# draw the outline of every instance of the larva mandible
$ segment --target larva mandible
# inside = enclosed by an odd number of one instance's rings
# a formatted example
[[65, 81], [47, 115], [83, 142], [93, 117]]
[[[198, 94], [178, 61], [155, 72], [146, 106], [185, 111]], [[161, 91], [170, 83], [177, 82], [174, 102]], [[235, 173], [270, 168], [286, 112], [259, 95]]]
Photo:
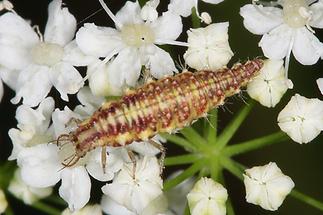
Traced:
[[147, 140], [158, 133], [163, 132], [170, 132], [188, 125], [197, 119], [206, 115], [208, 111], [224, 103], [224, 99], [239, 92], [241, 87], [245, 86], [252, 78], [256, 76], [263, 65], [263, 60], [259, 59], [255, 59], [242, 64], [235, 64], [231, 69], [225, 68], [215, 71], [198, 71], [194, 73], [189, 72], [185, 72], [169, 77], [148, 83], [133, 91], [126, 94], [118, 101], [105, 103], [89, 118], [79, 123], [76, 129], [68, 134], [61, 135], [57, 140], [58, 145], [62, 141], [68, 141], [72, 142], [75, 149], [75, 153], [68, 163], [64, 164], [66, 166], [72, 166], [89, 151], [97, 147], [103, 147], [108, 146], [115, 147], [127, 145], [134, 141]]

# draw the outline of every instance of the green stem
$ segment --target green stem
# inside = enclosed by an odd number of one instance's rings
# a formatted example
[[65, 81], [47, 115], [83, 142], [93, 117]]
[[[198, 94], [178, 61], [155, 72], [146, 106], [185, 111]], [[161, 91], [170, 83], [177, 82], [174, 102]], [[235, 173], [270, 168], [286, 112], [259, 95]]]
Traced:
[[249, 105], [245, 105], [230, 123], [224, 130], [220, 136], [218, 137], [217, 144], [217, 149], [220, 150], [225, 147], [230, 140], [233, 136], [242, 123], [248, 115], [250, 111], [254, 105], [254, 102], [251, 100], [249, 103]]
[[285, 133], [281, 132], [277, 132], [263, 137], [258, 138], [244, 142], [230, 146], [226, 147], [223, 152], [225, 154], [230, 157], [236, 155], [251, 151], [262, 147], [276, 143], [279, 143], [285, 141], [289, 139], [287, 135]]
[[188, 168], [184, 170], [184, 171], [174, 178], [171, 179], [166, 181], [164, 184], [164, 191], [167, 191], [184, 181], [186, 179], [192, 176], [197, 172], [198, 172], [203, 165], [204, 163], [204, 159], [203, 161], [199, 161], [195, 163]]
[[227, 170], [235, 176], [240, 179], [243, 180], [243, 176], [242, 173], [243, 171], [241, 170], [241, 166], [236, 165], [236, 163], [229, 158], [225, 157], [221, 157], [220, 160], [220, 164]]
[[207, 139], [209, 144], [214, 144], [216, 143], [217, 135], [217, 125], [218, 111], [215, 107], [209, 114], [208, 119], [208, 125], [206, 130], [207, 132], [206, 139]]
[[187, 202], [184, 212], [184, 215], [190, 215], [190, 210]]
[[172, 135], [165, 133], [161, 134], [160, 133], [161, 137], [162, 137], [169, 141], [174, 143], [182, 147], [187, 151], [191, 152], [192, 151], [196, 151], [196, 147], [190, 143], [190, 142], [183, 138], [176, 135]]
[[200, 19], [197, 14], [196, 9], [194, 6], [191, 10], [192, 10], [192, 16], [191, 14], [192, 23], [192, 27], [195, 28], [199, 28], [201, 25]]
[[187, 127], [183, 129], [180, 132], [186, 139], [198, 148], [204, 147], [201, 145], [206, 145], [207, 143], [207, 142], [196, 130], [191, 127]]
[[179, 165], [193, 163], [199, 159], [199, 157], [197, 155], [193, 154], [188, 154], [186, 155], [182, 155], [170, 157], [167, 157], [165, 160], [165, 166], [168, 166]]
[[298, 191], [294, 189], [294, 191], [293, 189], [290, 195], [294, 198], [307, 204], [319, 210], [323, 211], [323, 203], [313, 198]]
[[32, 208], [33, 207], [41, 211], [45, 212], [50, 215], [59, 215], [62, 213], [57, 209], [52, 207], [39, 201], [40, 202], [34, 202], [36, 203], [32, 204]]
[[211, 177], [214, 181], [218, 181], [219, 177], [219, 175], [221, 171], [222, 168], [221, 167], [218, 159], [211, 159], [210, 166], [210, 173]]

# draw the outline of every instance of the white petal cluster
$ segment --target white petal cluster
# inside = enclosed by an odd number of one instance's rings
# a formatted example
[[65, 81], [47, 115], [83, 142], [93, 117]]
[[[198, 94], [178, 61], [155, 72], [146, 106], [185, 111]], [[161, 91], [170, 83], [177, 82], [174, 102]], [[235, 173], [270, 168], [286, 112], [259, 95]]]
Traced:
[[0, 17], [0, 36], [2, 39], [0, 42], [0, 65], [11, 71], [19, 71], [15, 86], [16, 96], [11, 101], [16, 104], [23, 98], [23, 103], [30, 106], [37, 106], [46, 96], [53, 85], [60, 93], [62, 99], [68, 101], [67, 94], [75, 94], [83, 85], [83, 78], [73, 66], [87, 65], [90, 61], [81, 56], [80, 51], [72, 40], [76, 30], [76, 21], [73, 15], [68, 12], [67, 8], [62, 8], [62, 0], [55, 0], [50, 3], [48, 10], [49, 14], [44, 36], [40, 35], [40, 32], [35, 32], [28, 22], [13, 12], [8, 12]]
[[323, 101], [315, 98], [313, 99], [309, 99], [298, 94], [295, 94], [291, 99], [284, 109], [279, 113], [278, 118], [278, 124], [281, 130], [288, 134], [295, 142], [301, 143], [307, 143], [311, 141], [320, 134], [323, 129]]
[[298, 62], [304, 65], [311, 65], [316, 63], [321, 58], [323, 58], [323, 45], [313, 33], [311, 26], [315, 28], [323, 28], [323, 18], [322, 13], [323, 5], [323, 1], [320, 0], [310, 5], [309, 6], [307, 0], [285, 0], [277, 2], [282, 8], [270, 6], [266, 7], [261, 5], [247, 4], [240, 9], [240, 13], [244, 20], [244, 26], [251, 32], [255, 34], [263, 35], [259, 45], [262, 49], [266, 57], [273, 59], [281, 59], [287, 57], [288, 61], [290, 53], [292, 52]]
[[291, 81], [285, 77], [285, 71], [282, 60], [272, 60], [268, 59], [264, 61], [264, 64], [259, 74], [249, 83], [247, 87], [247, 91], [251, 98], [255, 99], [259, 102], [264, 106], [269, 107], [275, 107], [290, 86]]
[[8, 205], [8, 203], [6, 199], [5, 195], [2, 189], [0, 189], [0, 214], [4, 213], [4, 212], [6, 209]]
[[94, 205], [87, 205], [83, 208], [77, 211], [73, 212], [71, 212], [68, 208], [63, 211], [62, 214], [63, 215], [90, 215], [88, 214], [95, 215], [102, 215], [102, 211], [100, 205], [96, 205], [98, 204]]
[[[150, 157], [146, 156], [141, 159], [137, 161], [135, 170], [133, 169], [134, 167], [133, 163], [125, 163], [123, 167], [111, 184], [106, 184], [102, 189], [103, 193], [116, 203], [123, 206], [128, 210], [136, 214], [142, 214], [145, 208], [155, 199], [159, 197], [162, 193], [162, 180], [160, 176], [160, 167], [158, 161], [155, 157]], [[108, 204], [113, 204], [108, 202], [107, 200]]]
[[25, 184], [21, 177], [21, 173], [19, 169], [15, 171], [14, 177], [10, 182], [8, 189], [9, 192], [13, 194], [16, 198], [21, 199], [25, 204], [30, 205], [39, 200], [48, 196], [52, 193], [52, 189], [51, 187], [43, 188], [32, 187]]
[[223, 23], [218, 23], [212, 24], [204, 28], [192, 29], [188, 31], [188, 49], [184, 55], [185, 62], [191, 67], [198, 70], [206, 69], [213, 70], [219, 69], [227, 64], [233, 55], [233, 53], [229, 45], [228, 38], [228, 29], [229, 23], [225, 22]]
[[268, 210], [273, 211], [277, 210], [283, 202], [286, 196], [290, 193], [294, 186], [294, 183], [291, 178], [283, 174], [278, 166], [274, 162], [270, 162], [269, 164], [262, 166], [253, 167], [253, 168], [245, 170], [244, 178], [244, 182], [246, 190], [246, 198], [247, 202], [260, 206], [264, 209]]
[[187, 196], [188, 204], [192, 215], [226, 215], [226, 201], [228, 197], [227, 190], [220, 184], [209, 178], [203, 177], [197, 182]]
[[[158, 17], [155, 9], [158, 5], [159, 1], [148, 1], [142, 10], [137, 2], [133, 2], [127, 1], [123, 8], [116, 14], [116, 16], [109, 14], [115, 22], [117, 28], [105, 27], [99, 27], [92, 23], [87, 23], [76, 33], [76, 41], [78, 45], [84, 53], [98, 58], [103, 57], [106, 59], [102, 62], [95, 62], [89, 67], [88, 74], [92, 91], [95, 95], [120, 95], [120, 90], [125, 87], [130, 86], [135, 86], [141, 73], [141, 67], [145, 66], [155, 78], [161, 78], [167, 75], [170, 75], [177, 71], [173, 61], [168, 53], [156, 45], [165, 44], [176, 39], [182, 31], [182, 24], [180, 16], [167, 12]], [[106, 66], [104, 63], [111, 60]]]

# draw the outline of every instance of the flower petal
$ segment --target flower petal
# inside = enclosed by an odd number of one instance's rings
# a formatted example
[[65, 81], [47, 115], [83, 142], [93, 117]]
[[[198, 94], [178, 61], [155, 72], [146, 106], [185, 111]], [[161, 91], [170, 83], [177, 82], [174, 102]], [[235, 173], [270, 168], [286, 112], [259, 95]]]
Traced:
[[101, 202], [101, 205], [103, 210], [106, 214], [121, 215], [136, 215], [136, 214], [130, 211], [125, 207], [119, 204], [109, 197], [110, 196], [103, 195]]
[[108, 64], [103, 64], [103, 62], [98, 60], [90, 65], [88, 67], [87, 73], [89, 77], [89, 86], [90, 88], [92, 93], [97, 96], [108, 96], [112, 95], [114, 96], [118, 96], [122, 95], [123, 91], [123, 88], [116, 84], [112, 83], [112, 82], [109, 78], [109, 73]]
[[316, 28], [323, 28], [323, 1], [321, 0], [319, 0], [319, 1], [311, 5], [309, 9], [310, 9], [312, 16], [311, 15], [310, 25]]
[[8, 85], [11, 89], [15, 90], [16, 88], [18, 77], [20, 72], [16, 70], [10, 70], [4, 67], [0, 66], [0, 76], [3, 82]]
[[101, 149], [97, 149], [91, 153], [87, 163], [86, 168], [90, 175], [96, 179], [100, 181], [109, 181], [113, 179], [114, 178], [114, 174], [122, 168], [123, 164], [123, 160], [118, 155], [111, 153], [110, 152], [107, 156], [106, 168], [103, 171], [101, 160], [101, 150], [103, 150], [103, 148]]
[[295, 38], [293, 48], [293, 53], [295, 57], [301, 64], [306, 65], [311, 65], [316, 63], [320, 57], [323, 57], [323, 43], [321, 43], [315, 35], [309, 31], [306, 27], [302, 27], [302, 28], [296, 30]]
[[97, 110], [103, 103], [104, 102], [104, 98], [102, 97], [94, 96], [91, 92], [88, 86], [84, 86], [86, 87], [81, 88], [77, 95], [77, 98], [81, 104], [82, 105], [77, 105], [74, 110], [74, 112], [87, 117], [93, 114], [93, 112]]
[[74, 16], [69, 12], [67, 8], [62, 8], [62, 0], [54, 0], [49, 4], [48, 9], [48, 19], [45, 30], [44, 38], [45, 42], [55, 43], [64, 46], [73, 39], [76, 29], [76, 20]]
[[165, 12], [153, 22], [151, 24], [151, 28], [152, 26], [155, 36], [156, 40], [162, 41], [163, 39], [172, 40], [176, 40], [181, 33], [183, 27], [181, 17], [168, 11], [169, 12]]
[[127, 1], [124, 6], [120, 9], [116, 15], [117, 20], [122, 24], [124, 25], [131, 24], [138, 24], [143, 23], [143, 21], [141, 17], [141, 9], [139, 4], [137, 0], [136, 2]]
[[63, 170], [61, 172], [62, 183], [59, 189], [59, 195], [68, 203], [69, 207], [69, 209], [73, 211], [76, 210], [80, 209], [86, 205], [90, 198], [90, 194], [91, 184], [90, 178], [88, 174], [83, 166], [77, 166], [79, 167], [70, 168], [66, 168]]
[[85, 23], [84, 27], [80, 28], [76, 34], [76, 42], [79, 48], [87, 55], [98, 57], [102, 57], [111, 56], [111, 57], [115, 54], [123, 47], [123, 42], [122, 44], [121, 38], [118, 31], [112, 28], [104, 27], [99, 27], [92, 23]]
[[51, 82], [54, 86], [60, 93], [62, 99], [66, 101], [68, 101], [67, 93], [68, 94], [74, 94], [78, 92], [80, 88], [84, 85], [84, 82], [82, 77], [76, 69], [71, 65], [67, 63], [59, 63], [52, 67], [50, 71], [50, 76]]
[[202, 1], [212, 4], [217, 4], [225, 0], [202, 0]]
[[111, 63], [108, 68], [108, 78], [111, 83], [116, 86], [122, 87], [126, 84], [134, 87], [140, 75], [141, 67], [140, 57], [138, 52], [136, 48], [124, 48], [118, 55]]
[[189, 17], [187, 16], [191, 15], [192, 8], [197, 6], [196, 4], [196, 0], [171, 0], [168, 6], [168, 10], [175, 14], [177, 14], [184, 17]]
[[158, 47], [156, 47], [156, 52], [155, 50], [154, 54], [150, 55], [148, 61], [148, 65], [150, 69], [151, 74], [156, 78], [158, 79], [162, 78], [166, 76], [172, 75], [173, 73], [177, 71], [177, 70], [173, 61], [169, 53]]
[[86, 66], [95, 61], [96, 59], [96, 58], [91, 56], [85, 55], [77, 45], [75, 40], [72, 41], [64, 47], [64, 54], [63, 61], [69, 63], [74, 66]]
[[70, 120], [71, 118], [80, 119], [80, 116], [72, 111], [66, 106], [65, 106], [64, 110], [55, 109], [55, 110], [52, 115], [52, 119], [53, 123], [54, 134], [56, 138], [60, 135], [64, 133], [68, 133], [74, 129], [69, 126], [66, 126]]
[[24, 70], [20, 72], [17, 83], [17, 87], [16, 96], [10, 101], [16, 105], [23, 97], [23, 103], [32, 107], [37, 106], [47, 95], [51, 89], [52, 85], [49, 79], [48, 74], [49, 68], [45, 66], [31, 65]]
[[35, 187], [47, 187], [55, 185], [60, 179], [60, 170], [62, 166], [58, 157], [58, 150], [57, 146], [52, 144], [51, 145], [47, 144], [42, 144], [32, 147], [26, 148], [19, 153], [17, 160], [18, 165], [21, 169], [21, 175], [24, 182], [30, 186]]
[[251, 32], [254, 34], [259, 34], [261, 35], [266, 33], [270, 31], [274, 28], [278, 26], [282, 23], [283, 23], [282, 14], [282, 10], [278, 8], [274, 7], [264, 7], [261, 5], [259, 5], [248, 4], [240, 8], [240, 15], [244, 18], [243, 22], [245, 27], [246, 28]]
[[323, 78], [320, 78], [316, 80], [318, 86], [322, 95], [323, 95]]
[[293, 33], [293, 29], [284, 24], [283, 24], [264, 35], [259, 43], [259, 45], [262, 49], [264, 53], [265, 56], [269, 58], [278, 60], [283, 58], [288, 54], [288, 50], [291, 42], [292, 42]]

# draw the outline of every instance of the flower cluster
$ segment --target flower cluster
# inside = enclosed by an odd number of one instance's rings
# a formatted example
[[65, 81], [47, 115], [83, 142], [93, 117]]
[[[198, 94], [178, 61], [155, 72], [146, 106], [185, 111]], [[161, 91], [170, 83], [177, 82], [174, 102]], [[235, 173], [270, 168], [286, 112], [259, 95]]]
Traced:
[[[102, 147], [90, 150], [73, 165], [69, 165], [75, 154], [75, 146], [60, 136], [75, 130], [79, 121], [86, 121], [110, 97], [123, 95], [126, 91], [149, 81], [163, 78], [179, 72], [170, 54], [165, 50], [163, 45], [183, 46], [188, 48], [183, 56], [186, 65], [196, 70], [217, 70], [225, 67], [234, 54], [229, 45], [229, 22], [213, 23], [210, 14], [198, 11], [198, 0], [171, 0], [166, 10], [161, 13], [157, 10], [160, 0], [149, 0], [142, 6], [136, 1], [127, 1], [115, 15], [102, 0], [98, 0], [113, 22], [115, 27], [99, 26], [93, 23], [86, 23], [78, 29], [76, 19], [63, 4], [61, 0], [52, 0], [48, 7], [48, 18], [44, 32], [17, 14], [9, 0], [0, 1], [0, 11], [5, 11], [0, 17], [0, 102], [4, 93], [3, 82], [15, 92], [15, 97], [10, 100], [14, 104], [19, 104], [16, 113], [17, 126], [8, 130], [13, 146], [9, 160], [16, 160], [18, 167], [9, 185], [8, 191], [26, 204], [30, 205], [52, 194], [54, 186], [59, 186], [58, 190], [59, 196], [67, 202], [68, 208], [61, 214], [100, 214], [123, 215], [150, 214], [171, 215], [182, 213], [185, 207], [183, 202], [174, 204], [169, 196], [171, 192], [166, 193], [161, 175], [163, 165], [158, 158], [164, 139], [158, 135], [152, 138], [157, 147], [149, 141], [134, 142], [123, 147]], [[268, 59], [263, 61], [264, 65], [259, 74], [248, 86], [247, 90], [251, 98], [268, 107], [275, 107], [287, 90], [293, 88], [293, 83], [287, 76], [290, 54], [293, 53], [297, 61], [305, 65], [315, 64], [323, 55], [323, 45], [315, 36], [312, 28], [323, 28], [323, 1], [281, 0], [275, 6], [265, 7], [256, 1], [241, 8], [240, 14], [244, 17], [244, 26], [253, 33], [263, 35], [259, 45]], [[282, 173], [274, 162], [267, 165], [247, 169], [244, 176], [247, 202], [259, 205], [266, 210], [277, 210], [294, 186], [293, 181]], [[323, 102], [318, 99], [308, 99], [296, 94], [278, 116], [278, 126], [295, 141], [301, 143], [311, 142], [323, 129]], [[183, 200], [186, 195], [191, 214], [226, 214], [227, 189], [213, 179], [203, 177], [193, 185], [193, 178], [176, 187], [171, 194]], [[177, 40], [183, 31], [183, 18], [196, 14], [197, 19], [208, 26], [187, 30], [187, 42]], [[89, 205], [91, 189], [91, 177], [103, 183], [101, 205]], [[77, 96], [78, 103], [76, 107], [66, 106], [60, 109], [51, 95], [51, 90], [58, 91], [62, 100], [68, 102], [72, 94]], [[0, 188], [0, 214], [6, 209], [7, 205], [4, 194]], [[217, 4], [224, 0], [201, 0], [206, 3]], [[317, 83], [322, 93], [323, 79], [318, 79]], [[82, 73], [81, 67], [87, 71]]]

